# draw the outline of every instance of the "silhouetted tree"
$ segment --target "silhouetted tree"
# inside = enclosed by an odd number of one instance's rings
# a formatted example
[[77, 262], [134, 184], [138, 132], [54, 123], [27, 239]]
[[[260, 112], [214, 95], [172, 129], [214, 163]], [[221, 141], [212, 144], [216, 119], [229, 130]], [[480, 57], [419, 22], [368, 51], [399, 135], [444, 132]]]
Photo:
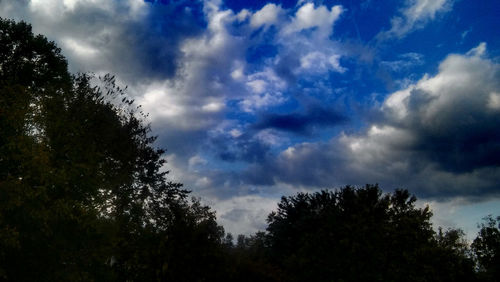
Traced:
[[477, 276], [474, 270], [474, 261], [471, 255], [471, 251], [468, 243], [465, 238], [465, 233], [459, 229], [449, 229], [443, 232], [442, 228], [439, 228], [435, 238], [436, 245], [431, 247], [428, 251], [428, 263], [435, 266], [432, 270], [433, 275], [443, 281], [477, 281]]
[[88, 75], [70, 76], [67, 70], [67, 65], [58, 48], [42, 36], [33, 36], [29, 24], [0, 19], [0, 279], [14, 281], [100, 281], [216, 280], [220, 267], [222, 228], [216, 223], [214, 213], [197, 201], [188, 199], [188, 192], [178, 183], [169, 182], [166, 178], [168, 172], [162, 170], [164, 163], [163, 150], [154, 148], [155, 137], [150, 136], [150, 128], [144, 121], [144, 115], [115, 83], [114, 77], [107, 75], [99, 79]]
[[[446, 259], [457, 260], [462, 259], [462, 253], [451, 252], [456, 244], [454, 240], [451, 247], [439, 244], [429, 220], [432, 214], [428, 208], [416, 208], [414, 204], [417, 199], [405, 190], [397, 190], [392, 194], [383, 194], [377, 185], [368, 185], [359, 189], [348, 186], [336, 191], [323, 191], [311, 194], [301, 193], [291, 197], [283, 197], [278, 205], [278, 210], [269, 215], [268, 238], [271, 258], [274, 263], [280, 266], [286, 276], [281, 279], [288, 281], [453, 281], [457, 272], [467, 272], [468, 270], [445, 268], [451, 274], [440, 270], [433, 256], [445, 256], [442, 250], [451, 250]], [[472, 263], [468, 268], [472, 274]]]
[[496, 218], [490, 216], [484, 218], [484, 222], [479, 226], [480, 230], [477, 237], [473, 242], [471, 246], [477, 261], [480, 278], [485, 281], [500, 281], [500, 216]]
[[256, 234], [251, 236], [239, 235], [237, 238], [237, 243], [229, 251], [228, 256], [229, 260], [226, 267], [229, 269], [227, 277], [229, 281], [280, 281], [280, 277], [284, 275], [280, 274], [280, 270], [276, 265], [272, 264], [269, 258], [266, 233], [262, 232], [257, 232]]

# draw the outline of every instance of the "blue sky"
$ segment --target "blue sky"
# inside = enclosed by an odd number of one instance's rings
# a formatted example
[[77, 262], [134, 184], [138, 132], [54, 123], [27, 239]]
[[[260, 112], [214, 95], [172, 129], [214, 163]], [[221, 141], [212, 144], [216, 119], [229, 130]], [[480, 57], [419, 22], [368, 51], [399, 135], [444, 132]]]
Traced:
[[129, 87], [129, 93], [149, 114], [154, 134], [158, 135], [158, 145], [168, 150], [166, 157], [172, 178], [183, 183], [217, 211], [219, 221], [229, 232], [250, 234], [265, 227], [265, 219], [282, 195], [352, 184], [379, 183], [386, 192], [399, 187], [407, 188], [420, 199], [419, 204], [432, 206], [436, 226], [463, 227], [471, 238], [478, 220], [489, 214], [500, 214], [500, 20], [500, 6], [495, 0], [319, 1], [240, 1], [206, 0], [202, 1], [82, 0], [2, 0], [0, 4], [0, 16], [32, 23], [34, 32], [43, 34], [57, 43], [68, 60], [72, 72], [116, 73], [118, 82]]

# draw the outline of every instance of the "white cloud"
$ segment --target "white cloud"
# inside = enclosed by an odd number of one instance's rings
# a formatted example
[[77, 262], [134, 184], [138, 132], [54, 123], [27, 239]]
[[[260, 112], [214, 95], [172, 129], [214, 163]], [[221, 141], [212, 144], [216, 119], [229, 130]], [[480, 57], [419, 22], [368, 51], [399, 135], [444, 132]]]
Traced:
[[251, 12], [246, 9], [242, 9], [236, 16], [236, 17], [239, 22], [243, 22], [244, 21], [252, 15]]
[[199, 178], [195, 183], [196, 186], [202, 188], [208, 187], [212, 185], [212, 183], [211, 179], [205, 176]]
[[413, 0], [411, 5], [403, 12], [404, 14], [410, 22], [416, 22], [420, 20], [428, 18], [430, 19], [434, 19], [435, 15], [439, 12], [446, 8], [447, 0]]
[[219, 112], [225, 108], [225, 104], [220, 102], [211, 102], [202, 106], [202, 111], [206, 112], [210, 112], [214, 113]]
[[324, 5], [315, 6], [314, 3], [298, 3], [298, 10], [279, 25], [279, 30], [275, 39], [275, 44], [280, 45], [280, 53], [270, 62], [276, 65], [275, 67], [286, 71], [282, 72], [282, 76], [288, 81], [293, 81], [299, 78], [304, 79], [311, 79], [318, 81], [319, 76], [328, 71], [343, 73], [348, 70], [340, 64], [340, 60], [343, 54], [342, 48], [339, 48], [340, 43], [335, 41], [332, 36], [334, 25], [339, 19], [344, 10], [343, 6], [337, 5], [330, 8]]
[[288, 99], [282, 94], [288, 84], [278, 76], [276, 74], [271, 68], [267, 68], [262, 71], [252, 74], [247, 77], [246, 85], [249, 92], [239, 104], [242, 110], [246, 112], [253, 112], [259, 109], [281, 104]]
[[477, 47], [473, 48], [469, 51], [467, 53], [468, 56], [475, 56], [480, 57], [484, 55], [485, 55], [486, 51], [486, 44], [485, 42], [481, 42]]
[[399, 60], [389, 61], [382, 61], [380, 64], [395, 73], [407, 70], [415, 66], [418, 66], [424, 64], [424, 57], [423, 55], [418, 53], [410, 52], [411, 53], [406, 53], [398, 56]]
[[204, 165], [208, 163], [206, 159], [202, 158], [200, 155], [196, 155], [190, 158], [189, 157], [188, 163], [189, 169], [192, 170], [197, 166], [202, 165]]
[[299, 32], [305, 29], [316, 28], [318, 29], [318, 34], [322, 37], [326, 38], [331, 34], [333, 30], [333, 26], [334, 22], [338, 19], [343, 11], [342, 6], [338, 5], [334, 6], [329, 10], [324, 6], [320, 6], [316, 8], [313, 3], [307, 3], [300, 7], [292, 21], [284, 28], [283, 32], [288, 35], [289, 34]]
[[[63, 19], [67, 15], [65, 14], [73, 12], [79, 5], [83, 6], [87, 6], [98, 7], [98, 9], [103, 10], [110, 12], [113, 10], [114, 5], [113, 1], [109, 0], [100, 1], [96, 0], [29, 0], [29, 8], [31, 13], [44, 17], [44, 20], [53, 21], [58, 21]], [[136, 12], [140, 7], [136, 2], [138, 0], [133, 0], [128, 3], [133, 6]]]
[[277, 208], [278, 197], [272, 198], [264, 197], [257, 195], [248, 195], [246, 196], [241, 196], [221, 201], [219, 200], [215, 200], [209, 201], [217, 213], [217, 221], [224, 226], [226, 232], [231, 233], [235, 236], [239, 234], [251, 235], [260, 230], [264, 231], [266, 219], [270, 212]]
[[235, 138], [236, 138], [242, 135], [243, 134], [240, 130], [236, 129], [233, 129], [229, 131], [230, 135]]
[[91, 59], [99, 54], [99, 50], [96, 48], [84, 42], [80, 42], [72, 38], [66, 38], [61, 40], [64, 46], [66, 46], [66, 50], [68, 50], [75, 53], [74, 54], [74, 55], [83, 59]]
[[500, 110], [500, 93], [495, 92], [491, 92], [489, 95], [488, 102], [487, 104], [488, 108], [495, 110]]
[[144, 16], [145, 16], [147, 9], [147, 5], [146, 1], [142, 0], [128, 0], [128, 5], [130, 8], [130, 12], [131, 18], [133, 18], [135, 20]]
[[61, 16], [64, 12], [64, 10], [68, 6], [64, 5], [64, 1], [58, 0], [51, 0], [47, 1], [39, 0], [31, 0], [29, 3], [29, 7], [31, 11], [31, 12], [40, 14], [44, 15], [47, 19], [56, 19]]
[[255, 79], [248, 82], [246, 84], [251, 90], [252, 92], [257, 94], [261, 94], [265, 92], [267, 87], [267, 82], [263, 80], [259, 79]]
[[371, 166], [382, 160], [388, 160], [392, 161], [400, 153], [395, 149], [401, 144], [410, 145], [414, 142], [414, 138], [408, 130], [386, 125], [372, 125], [368, 130], [364, 136], [351, 136], [345, 135], [341, 136], [340, 141], [343, 144], [348, 148], [353, 159], [362, 166], [367, 165]]
[[151, 114], [153, 119], [156, 119], [160, 117], [175, 117], [180, 116], [187, 111], [181, 106], [181, 102], [178, 97], [176, 97], [174, 88], [172, 90], [166, 82], [162, 84], [156, 84], [148, 85], [144, 90], [144, 95], [139, 98], [139, 103], [145, 108], [147, 112]]
[[378, 35], [379, 39], [388, 39], [394, 37], [401, 38], [405, 36], [409, 33], [424, 26], [428, 22], [434, 20], [437, 14], [446, 12], [451, 9], [454, 0], [407, 0], [407, 5], [401, 12], [401, 16], [396, 16], [391, 19], [391, 28], [387, 31], [382, 32]]
[[251, 16], [250, 25], [254, 28], [258, 28], [261, 26], [268, 26], [277, 23], [279, 19], [284, 13], [283, 9], [281, 7], [271, 3], [266, 5], [260, 10]]
[[265, 144], [267, 144], [273, 146], [281, 145], [285, 144], [289, 142], [288, 138], [278, 135], [278, 133], [271, 129], [265, 129], [260, 131], [255, 135], [255, 139], [256, 138]]
[[236, 80], [241, 80], [239, 79], [243, 78], [243, 77], [244, 71], [243, 73], [243, 68], [237, 68], [231, 72], [231, 77]]
[[348, 70], [341, 66], [339, 62], [340, 56], [335, 54], [329, 56], [317, 51], [309, 53], [304, 56], [300, 60], [300, 66], [304, 71], [311, 72], [323, 73], [329, 70], [335, 71], [336, 72], [343, 73]]
[[286, 101], [286, 99], [281, 92], [276, 92], [274, 93], [267, 93], [251, 95], [240, 102], [241, 109], [246, 112], [253, 112], [259, 109], [277, 105], [281, 104]]

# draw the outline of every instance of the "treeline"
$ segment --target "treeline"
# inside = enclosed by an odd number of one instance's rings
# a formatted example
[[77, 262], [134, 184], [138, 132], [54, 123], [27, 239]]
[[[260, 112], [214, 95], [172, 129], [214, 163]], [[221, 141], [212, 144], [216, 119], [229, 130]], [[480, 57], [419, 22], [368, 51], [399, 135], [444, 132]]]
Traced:
[[235, 239], [216, 223], [215, 213], [188, 194], [181, 184], [168, 181], [162, 156], [164, 151], [156, 148], [144, 115], [115, 83], [112, 76], [71, 75], [67, 69], [67, 62], [56, 45], [42, 36], [33, 35], [30, 24], [0, 19], [0, 281], [499, 281], [500, 218], [487, 218], [474, 242], [469, 246], [460, 230], [434, 231], [430, 223], [431, 213], [428, 208], [415, 208], [415, 198], [405, 190], [397, 190], [391, 194], [384, 194], [375, 184], [360, 188], [346, 187], [333, 191], [325, 191], [282, 198], [277, 210], [269, 215], [267, 230], [248, 237], [240, 235]]

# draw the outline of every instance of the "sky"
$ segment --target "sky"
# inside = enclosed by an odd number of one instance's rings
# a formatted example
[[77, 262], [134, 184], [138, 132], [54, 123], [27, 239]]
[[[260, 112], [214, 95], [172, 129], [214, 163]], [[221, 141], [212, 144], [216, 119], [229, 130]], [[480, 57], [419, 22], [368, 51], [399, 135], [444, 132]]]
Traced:
[[172, 179], [181, 182], [206, 204], [212, 206], [227, 232], [249, 234], [265, 229], [267, 216], [282, 196], [350, 185], [378, 184], [386, 193], [404, 187], [419, 198], [418, 206], [428, 205], [433, 209], [435, 226], [463, 228], [469, 238], [475, 237], [476, 225], [487, 214], [500, 215], [500, 7], [497, 0], [358, 0], [319, 1], [156, 0], [0, 0], [0, 17], [26, 21], [32, 24], [34, 32], [56, 42], [69, 62], [70, 72], [114, 73], [119, 84], [128, 87], [128, 93], [148, 114], [153, 133], [158, 136], [156, 145], [166, 149], [167, 168]]

